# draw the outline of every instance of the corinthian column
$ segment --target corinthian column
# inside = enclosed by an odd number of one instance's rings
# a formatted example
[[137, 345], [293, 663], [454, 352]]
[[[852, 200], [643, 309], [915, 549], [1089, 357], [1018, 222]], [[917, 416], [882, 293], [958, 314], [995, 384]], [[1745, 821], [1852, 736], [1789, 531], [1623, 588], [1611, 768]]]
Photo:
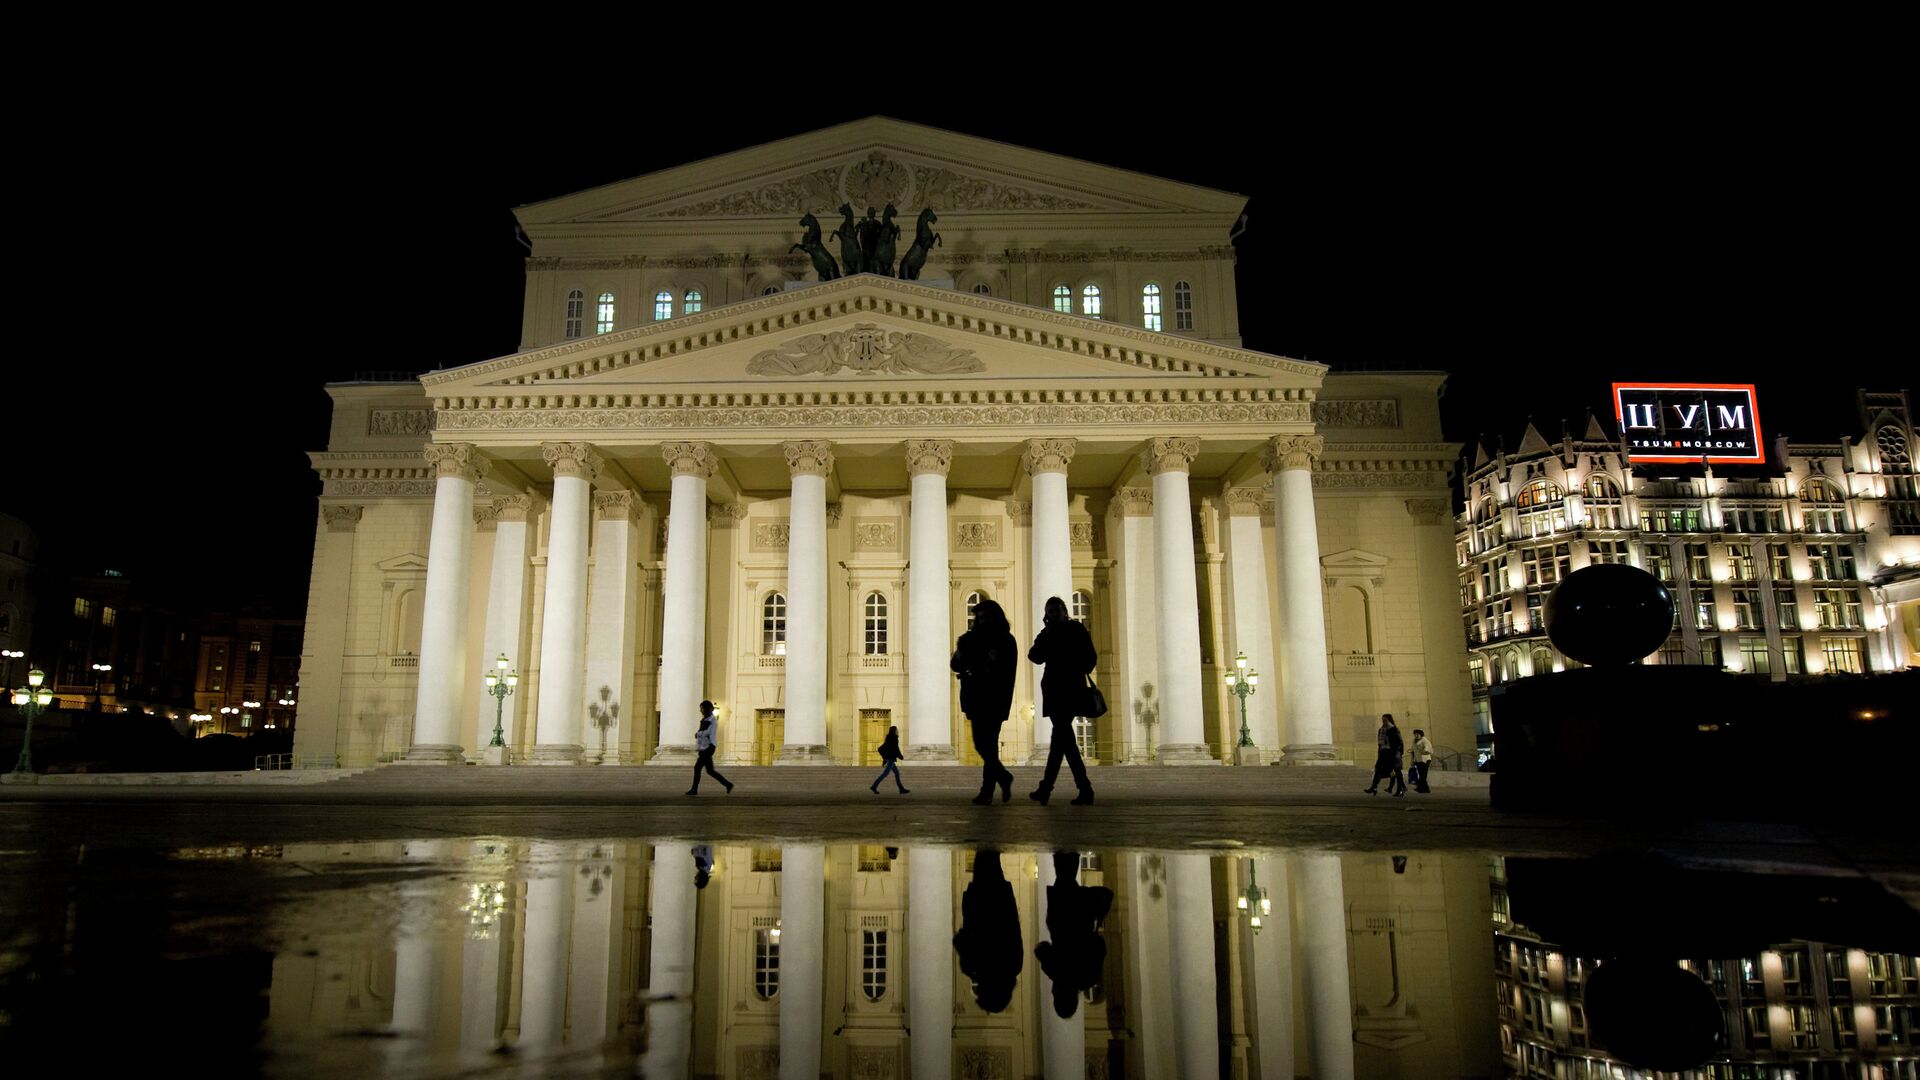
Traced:
[[[1043, 627], [1045, 603], [1051, 597], [1069, 598], [1072, 591], [1071, 549], [1067, 471], [1077, 446], [1073, 439], [1037, 439], [1029, 441], [1023, 460], [1031, 479], [1032, 494], [1031, 559], [1031, 616], [1027, 644]], [[1040, 687], [1044, 667], [1033, 676], [1033, 751], [1036, 758], [1043, 757], [1051, 739], [1051, 723], [1046, 716]]]
[[646, 1049], [640, 1060], [642, 1075], [679, 1078], [688, 1076], [692, 1045], [692, 1017], [698, 919], [697, 887], [694, 882], [694, 868], [684, 848], [654, 847], [651, 869], [652, 924], [648, 991], [653, 1000], [646, 1009]]
[[587, 442], [543, 443], [542, 453], [554, 473], [536, 720], [536, 742], [530, 759], [533, 764], [578, 764], [582, 753], [579, 736], [583, 702], [590, 497], [591, 483], [598, 475], [602, 461]]
[[1213, 923], [1212, 875], [1209, 856], [1185, 854], [1167, 856], [1169, 922], [1175, 1020], [1174, 1035], [1182, 1076], [1206, 1077], [1219, 1076], [1219, 1046]]
[[1276, 537], [1284, 634], [1280, 660], [1286, 719], [1286, 741], [1283, 762], [1293, 764], [1335, 761], [1319, 554], [1311, 475], [1312, 463], [1325, 449], [1321, 436], [1288, 436], [1273, 437], [1266, 449], [1263, 463], [1273, 479], [1276, 514]]
[[816, 440], [783, 443], [791, 477], [787, 604], [788, 631], [785, 664], [785, 742], [778, 764], [830, 764], [826, 741], [827, 612], [826, 607], [826, 479], [835, 463], [829, 442]]
[[659, 697], [660, 740], [649, 763], [665, 765], [690, 764], [694, 759], [693, 739], [703, 693], [707, 552], [707, 484], [717, 461], [707, 443], [674, 441], [661, 446], [672, 475], [664, 570], [662, 656]]
[[[1225, 493], [1229, 511], [1228, 536], [1230, 551], [1234, 644], [1237, 651], [1246, 654], [1254, 671], [1275, 672], [1268, 579], [1262, 522], [1263, 500], [1260, 488], [1231, 488]], [[1269, 676], [1265, 686], [1245, 700], [1248, 729], [1255, 745], [1245, 761], [1238, 754], [1247, 747], [1236, 750], [1236, 762], [1253, 765], [1277, 758], [1281, 744], [1273, 697], [1280, 691], [1279, 681]]]
[[908, 850], [908, 970], [911, 1076], [916, 1080], [947, 1080], [951, 1076], [954, 1017], [953, 1002], [953, 858], [949, 850], [918, 846]]
[[779, 1000], [779, 1059], [781, 1080], [818, 1080], [821, 1066], [823, 1003], [823, 974], [825, 963], [825, 848], [820, 843], [783, 846], [780, 888], [782, 929]]
[[[483, 669], [491, 665], [497, 656], [506, 655], [513, 670], [526, 671], [529, 666], [523, 649], [527, 636], [525, 622], [529, 597], [529, 520], [533, 515], [533, 499], [526, 494], [510, 494], [495, 498], [495, 541], [489, 581], [485, 626], [480, 660]], [[506, 746], [487, 759], [503, 765], [511, 759], [506, 747], [516, 746], [521, 695], [510, 695], [501, 708], [489, 694], [479, 696], [475, 742], [476, 756], [483, 756], [490, 744], [498, 713]]]
[[473, 529], [473, 492], [480, 473], [478, 453], [471, 444], [439, 444], [427, 446], [424, 453], [437, 475], [423, 611], [416, 712], [411, 746], [404, 760], [419, 764], [463, 764], [458, 718], [462, 677], [479, 674], [465, 672], [469, 577]]
[[1163, 764], [1219, 764], [1207, 747], [1203, 725], [1199, 619], [1189, 483], [1190, 464], [1199, 451], [1198, 438], [1155, 438], [1141, 458], [1152, 478], [1155, 567], [1158, 607], [1158, 665], [1161, 675], [1161, 721], [1164, 741], [1158, 752]]
[[915, 761], [955, 761], [952, 727], [948, 665], [941, 661], [949, 655], [949, 565], [946, 481], [954, 446], [951, 440], [909, 440], [905, 446], [911, 479], [908, 653], [909, 676], [906, 742]]

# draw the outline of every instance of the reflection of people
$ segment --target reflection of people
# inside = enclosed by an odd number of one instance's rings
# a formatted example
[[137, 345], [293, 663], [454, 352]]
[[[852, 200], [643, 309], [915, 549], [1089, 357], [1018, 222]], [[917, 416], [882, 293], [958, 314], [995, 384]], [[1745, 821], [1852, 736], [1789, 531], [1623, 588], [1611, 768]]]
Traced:
[[694, 881], [696, 888], [703, 888], [709, 883], [713, 860], [711, 845], [701, 844], [693, 846], [692, 853], [696, 869]]
[[978, 1006], [987, 1013], [998, 1013], [1008, 1008], [1024, 960], [1019, 917], [1011, 887], [1004, 877], [998, 850], [978, 849], [975, 854], [972, 877], [962, 897], [962, 923], [953, 940], [962, 973], [970, 980]]
[[1072, 804], [1085, 805], [1093, 803], [1093, 793], [1075, 737], [1072, 719], [1081, 713], [1087, 694], [1087, 676], [1097, 664], [1097, 656], [1087, 627], [1069, 616], [1064, 600], [1050, 596], [1044, 608], [1044, 626], [1029, 651], [1029, 661], [1046, 666], [1041, 683], [1045, 716], [1053, 722], [1045, 774], [1040, 785], [1029, 797], [1045, 805], [1055, 784], [1063, 756], [1067, 762], [1079, 792]]
[[959, 637], [950, 665], [961, 679], [960, 707], [969, 719], [974, 747], [983, 762], [981, 788], [973, 803], [984, 805], [991, 803], [994, 785], [1000, 785], [1003, 803], [1009, 799], [1014, 775], [1002, 765], [999, 756], [999, 733], [1011, 706], [1017, 663], [1017, 645], [1000, 604], [984, 598], [974, 608], [973, 626]]
[[1114, 897], [1113, 890], [1098, 886], [1089, 887], [1077, 884], [1078, 852], [1054, 852], [1055, 883], [1047, 887], [1047, 907], [1046, 926], [1050, 940], [1039, 943], [1034, 950], [1043, 973], [1052, 981], [1054, 1009], [1059, 1017], [1070, 1018], [1075, 1014], [1081, 993], [1101, 983], [1106, 953], [1105, 943], [1097, 928], [1109, 911]]
[[729, 795], [734, 785], [714, 769], [713, 759], [717, 745], [717, 728], [715, 722], [715, 707], [711, 701], [701, 701], [702, 718], [695, 736], [695, 744], [698, 754], [693, 774], [693, 785], [686, 794], [690, 796], [697, 795], [703, 770], [725, 786]]
[[897, 726], [890, 726], [887, 734], [877, 751], [884, 764], [883, 770], [870, 786], [870, 790], [877, 794], [877, 785], [891, 773], [895, 781], [900, 794], [910, 793], [904, 786], [898, 767], [898, 761], [904, 756], [899, 745]]

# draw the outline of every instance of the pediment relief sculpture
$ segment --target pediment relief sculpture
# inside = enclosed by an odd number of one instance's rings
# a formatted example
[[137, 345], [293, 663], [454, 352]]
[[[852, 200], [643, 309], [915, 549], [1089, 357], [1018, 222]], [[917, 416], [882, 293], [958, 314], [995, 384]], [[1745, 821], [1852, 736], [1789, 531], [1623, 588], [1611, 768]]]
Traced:
[[764, 375], [833, 374], [845, 369], [861, 374], [946, 374], [984, 371], [985, 363], [970, 349], [956, 347], [925, 334], [885, 330], [873, 324], [861, 323], [848, 330], [806, 335], [754, 356], [746, 368], [749, 374]]
[[861, 209], [878, 208], [888, 203], [919, 203], [943, 210], [996, 212], [1019, 211], [1098, 210], [1111, 208], [1056, 194], [1039, 191], [1010, 182], [957, 173], [948, 168], [909, 164], [876, 149], [853, 161], [808, 172], [666, 210], [664, 217], [765, 217], [824, 212], [843, 202]]

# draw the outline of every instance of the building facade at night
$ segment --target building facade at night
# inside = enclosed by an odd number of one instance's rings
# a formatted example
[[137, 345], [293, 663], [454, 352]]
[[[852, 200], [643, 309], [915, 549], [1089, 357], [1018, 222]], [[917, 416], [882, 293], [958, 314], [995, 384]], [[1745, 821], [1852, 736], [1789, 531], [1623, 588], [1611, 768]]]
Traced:
[[1861, 427], [1857, 436], [1832, 443], [1775, 440], [1768, 466], [1717, 469], [1628, 463], [1612, 426], [1590, 418], [1582, 434], [1550, 444], [1531, 424], [1515, 453], [1476, 451], [1455, 533], [1460, 595], [1480, 732], [1488, 732], [1486, 696], [1491, 686], [1570, 663], [1548, 642], [1543, 621], [1545, 598], [1565, 575], [1595, 562], [1628, 562], [1660, 577], [1677, 601], [1674, 633], [1647, 662], [1708, 665], [1779, 680], [1802, 674], [1886, 672], [1920, 664], [1920, 495], [1914, 470], [1912, 413], [1906, 392], [1860, 392]]
[[[311, 457], [323, 483], [302, 664], [296, 752], [354, 765], [383, 760], [473, 761], [496, 723], [480, 674], [501, 655], [521, 678], [501, 713], [506, 742], [523, 762], [688, 762], [699, 700], [720, 705], [723, 762], [857, 761], [894, 724], [914, 760], [976, 760], [947, 659], [977, 602], [998, 600], [1026, 642], [1049, 595], [1066, 599], [1093, 631], [1111, 713], [1075, 728], [1097, 763], [1309, 762], [1371, 757], [1378, 714], [1390, 711], [1459, 749], [1473, 742], [1465, 653], [1454, 620], [1447, 479], [1457, 448], [1440, 440], [1437, 373], [1349, 374], [1240, 347], [1231, 242], [1243, 197], [876, 117], [518, 209], [530, 242], [521, 352], [460, 367], [467, 357], [418, 356], [418, 381], [336, 384], [329, 447]], [[922, 228], [941, 235], [917, 281], [865, 273], [821, 282], [816, 260], [790, 251], [804, 215], [829, 225], [890, 204], [901, 209], [901, 252]], [[1049, 739], [1036, 681], [1024, 663], [1001, 753], [1017, 761]], [[1223, 679], [1240, 653], [1264, 676], [1246, 711], [1247, 743]]]

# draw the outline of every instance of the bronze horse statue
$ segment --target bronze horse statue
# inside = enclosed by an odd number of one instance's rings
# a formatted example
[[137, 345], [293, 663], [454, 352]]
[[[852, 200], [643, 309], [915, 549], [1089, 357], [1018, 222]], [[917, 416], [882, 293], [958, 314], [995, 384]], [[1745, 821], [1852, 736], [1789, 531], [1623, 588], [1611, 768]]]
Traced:
[[900, 262], [899, 278], [910, 280], [917, 280], [932, 247], [942, 245], [941, 236], [932, 230], [932, 224], [939, 219], [931, 207], [922, 209], [917, 221], [915, 239]]
[[839, 266], [822, 242], [822, 226], [812, 212], [807, 212], [799, 222], [806, 230], [801, 241], [790, 248], [789, 252], [802, 251], [809, 255], [819, 281], [830, 281], [840, 276]]
[[870, 254], [869, 271], [884, 276], [893, 276], [897, 240], [901, 233], [900, 227], [893, 222], [897, 211], [892, 203], [887, 203], [877, 228], [874, 232], [873, 248]]
[[843, 219], [842, 224], [831, 234], [841, 242], [841, 260], [846, 274], [851, 275], [861, 273], [866, 270], [865, 262], [852, 209], [849, 204], [844, 203], [837, 209]]

